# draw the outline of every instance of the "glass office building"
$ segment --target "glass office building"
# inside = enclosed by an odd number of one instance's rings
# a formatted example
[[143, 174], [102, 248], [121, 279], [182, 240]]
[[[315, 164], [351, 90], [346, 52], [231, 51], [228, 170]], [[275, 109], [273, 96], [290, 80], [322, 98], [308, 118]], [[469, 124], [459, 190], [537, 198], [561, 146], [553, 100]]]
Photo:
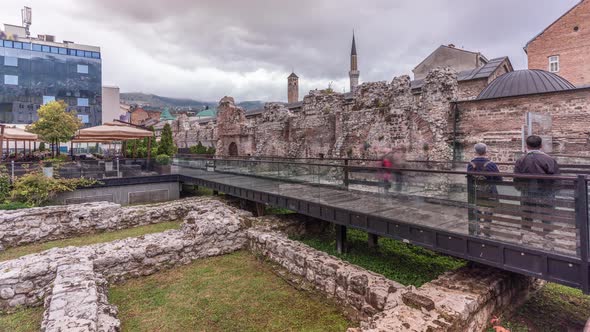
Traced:
[[38, 38], [13, 38], [0, 40], [0, 123], [27, 124], [37, 121], [37, 109], [43, 104], [56, 100], [62, 100], [66, 102], [69, 111], [75, 110], [86, 127], [100, 125], [102, 116], [101, 89], [102, 84], [101, 65], [101, 56], [99, 47], [75, 44], [70, 42], [58, 43]]

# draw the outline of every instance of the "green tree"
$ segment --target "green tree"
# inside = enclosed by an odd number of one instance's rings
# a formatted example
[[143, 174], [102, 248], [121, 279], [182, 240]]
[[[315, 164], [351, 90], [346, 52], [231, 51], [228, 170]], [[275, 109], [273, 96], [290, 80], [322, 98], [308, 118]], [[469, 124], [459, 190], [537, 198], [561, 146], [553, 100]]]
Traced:
[[66, 112], [67, 106], [63, 101], [53, 101], [41, 106], [37, 112], [38, 114], [39, 120], [26, 128], [30, 131], [39, 135], [41, 139], [47, 142], [50, 142], [57, 147], [57, 152], [59, 155], [59, 143], [69, 141], [78, 129], [82, 128], [82, 124], [74, 111]]
[[157, 155], [161, 155], [163, 154], [167, 155], [171, 157], [177, 152], [177, 148], [174, 144], [172, 134], [172, 130], [170, 124], [166, 123], [163, 128], [160, 141], [158, 145]]
[[39, 146], [39, 150], [40, 152], [44, 152], [46, 148], [45, 145], [44, 141], [43, 143], [42, 141]]

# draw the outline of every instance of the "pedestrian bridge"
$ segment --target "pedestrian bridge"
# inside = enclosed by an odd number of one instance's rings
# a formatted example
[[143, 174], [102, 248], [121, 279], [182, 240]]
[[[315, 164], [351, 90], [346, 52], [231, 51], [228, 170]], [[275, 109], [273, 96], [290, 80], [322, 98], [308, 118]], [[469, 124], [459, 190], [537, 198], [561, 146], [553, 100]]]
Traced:
[[[531, 176], [506, 173], [470, 173], [452, 170], [440, 165], [416, 165], [395, 171], [376, 167], [368, 160], [254, 159], [204, 159], [181, 157], [174, 160], [173, 170], [183, 182], [207, 187], [220, 192], [257, 203], [287, 209], [336, 224], [338, 249], [345, 248], [346, 229], [350, 227], [368, 232], [373, 239], [377, 236], [392, 238], [453, 256], [581, 289], [588, 294], [590, 288], [588, 258], [589, 238], [588, 221], [588, 182], [584, 170], [571, 171], [569, 176]], [[390, 189], [383, 185], [382, 179], [387, 173], [393, 180]], [[490, 175], [502, 177], [490, 181]]]

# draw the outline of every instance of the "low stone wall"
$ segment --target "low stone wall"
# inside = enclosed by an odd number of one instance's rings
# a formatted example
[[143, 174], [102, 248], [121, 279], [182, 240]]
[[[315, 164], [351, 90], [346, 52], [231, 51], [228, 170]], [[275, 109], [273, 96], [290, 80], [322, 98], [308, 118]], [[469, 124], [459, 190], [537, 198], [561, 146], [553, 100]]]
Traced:
[[146, 235], [136, 238], [129, 238], [112, 242], [81, 247], [56, 248], [37, 254], [25, 256], [18, 259], [0, 263], [0, 310], [7, 311], [18, 306], [33, 306], [41, 304], [44, 298], [51, 293], [52, 283], [60, 266], [73, 264], [84, 258], [92, 262], [94, 272], [98, 273], [109, 281], [117, 281], [131, 277], [148, 275], [161, 270], [188, 263], [196, 259], [229, 253], [244, 248], [247, 242], [245, 233], [242, 229], [243, 220], [248, 214], [213, 199], [203, 199], [186, 217], [181, 230], [170, 230], [162, 233]]
[[12, 247], [29, 244], [63, 239], [101, 231], [108, 231], [129, 228], [144, 225], [179, 220], [185, 217], [187, 213], [200, 205], [209, 198], [192, 198], [159, 204], [122, 207], [118, 204], [106, 202], [90, 203], [71, 205], [54, 206], [10, 211], [0, 211], [0, 251]]
[[256, 254], [280, 266], [278, 273], [288, 281], [298, 286], [308, 285], [349, 308], [350, 317], [362, 320], [360, 328], [349, 331], [484, 331], [494, 313], [516, 306], [520, 302], [525, 300], [538, 283], [532, 278], [501, 271], [497, 269], [484, 267], [468, 267], [446, 273], [417, 289], [411, 286], [406, 287], [379, 275], [342, 261], [298, 242], [287, 239], [283, 234], [250, 229], [248, 235], [250, 249]]
[[58, 268], [51, 295], [45, 300], [45, 310], [41, 328], [42, 332], [78, 331], [97, 332], [114, 332], [120, 330], [120, 322], [117, 317], [117, 306], [110, 305], [107, 298], [108, 290], [106, 281], [94, 272], [92, 262], [87, 259], [82, 259], [77, 262], [67, 265], [63, 265]]
[[397, 304], [406, 287], [382, 276], [346, 262], [314, 249], [299, 242], [290, 240], [279, 233], [271, 233], [252, 229], [247, 232], [250, 250], [285, 269], [287, 273], [280, 273], [283, 277], [296, 286], [305, 287], [309, 285], [332, 299], [345, 306], [351, 319], [364, 320], [392, 306]]

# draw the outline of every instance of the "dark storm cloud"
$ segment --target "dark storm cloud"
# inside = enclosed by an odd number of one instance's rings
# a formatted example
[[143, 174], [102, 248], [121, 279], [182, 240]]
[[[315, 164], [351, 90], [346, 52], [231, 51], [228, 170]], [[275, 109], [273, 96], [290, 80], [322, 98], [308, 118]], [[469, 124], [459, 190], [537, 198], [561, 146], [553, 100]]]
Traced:
[[[203, 99], [217, 99], [225, 94], [232, 94], [241, 99], [263, 99], [285, 100], [286, 76], [293, 68], [301, 78], [302, 92], [314, 88], [323, 88], [333, 80], [338, 91], [346, 86], [352, 29], [356, 32], [362, 81], [391, 80], [395, 75], [410, 74], [412, 68], [439, 45], [452, 43], [470, 50], [479, 51], [490, 58], [508, 55], [516, 68], [525, 68], [525, 58], [522, 48], [528, 40], [577, 2], [577, 0], [497, 0], [493, 1], [445, 0], [394, 1], [390, 0], [299, 0], [295, 1], [247, 0], [236, 1], [153, 0], [136, 1], [94, 0], [76, 1], [58, 0], [62, 11], [79, 22], [87, 22], [89, 27], [96, 30], [97, 41], [87, 41], [100, 45], [111, 59], [105, 59], [105, 75], [109, 81], [118, 82], [127, 90], [137, 90]], [[114, 43], [120, 52], [114, 52]], [[109, 34], [117, 38], [104, 38]], [[135, 82], [129, 76], [138, 77]]]

